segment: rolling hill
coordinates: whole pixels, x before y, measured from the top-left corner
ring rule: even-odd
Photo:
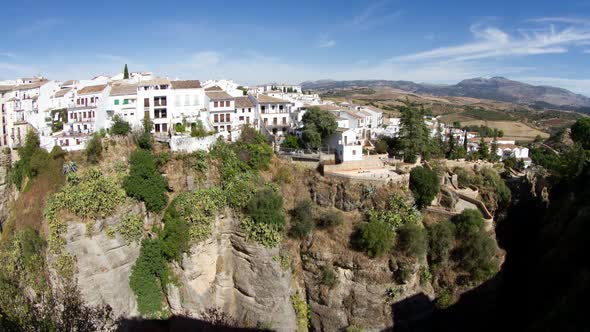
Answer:
[[[331,80],[309,81],[301,83],[303,89],[321,91],[358,88],[391,88],[422,95],[461,97],[466,97],[495,100],[519,104],[535,105],[548,108],[552,107],[570,110],[576,110],[588,113],[590,109],[590,98],[561,88],[546,86],[537,86],[516,81],[501,77],[494,77],[490,78],[476,78],[464,80],[454,85],[439,85],[419,83],[408,81],[368,80],[338,81]]]

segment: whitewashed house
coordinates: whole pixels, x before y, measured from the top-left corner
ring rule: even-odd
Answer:
[[[142,82],[138,84],[138,91],[137,95],[139,106],[140,118],[143,119],[144,117],[152,119],[153,123],[153,127],[152,132],[160,139],[165,139],[169,136],[170,120],[168,109],[168,103],[172,96],[170,80],[162,78],[153,78],[153,79]]]
[[[131,84],[113,84],[110,90],[107,113],[110,121],[113,116],[117,115],[129,123],[133,127],[141,125],[142,113],[139,111],[137,98],[138,90],[138,85],[133,83]],[[112,124],[109,122],[108,127]]]
[[[335,152],[335,158],[337,163],[341,163],[349,161],[357,161],[362,160],[362,142],[358,138],[355,130],[344,128],[338,128],[335,133],[328,138],[326,142]]]
[[[260,125],[265,127],[265,130],[273,135],[280,136],[285,136],[293,126],[293,121],[291,115],[291,103],[285,100],[272,97],[265,94],[260,94],[256,96],[251,96],[253,102],[255,102],[260,121]]]
[[[235,119],[234,123],[239,126],[252,126],[258,129],[259,124],[258,119],[257,109],[255,104],[250,98],[246,96],[240,97],[235,97],[235,117],[238,119]]]
[[[184,124],[189,128],[196,125],[199,121],[205,125],[207,124],[207,111],[205,103],[205,92],[199,80],[177,80],[171,82],[172,89],[171,93],[173,100],[173,104],[169,105],[172,125],[180,124]]]
[[[213,129],[218,132],[227,134],[226,137],[230,137],[229,135],[233,129],[233,122],[235,115],[235,98],[226,92],[216,88],[215,89],[209,88],[205,90],[205,103],[207,107],[209,117],[209,121]]]

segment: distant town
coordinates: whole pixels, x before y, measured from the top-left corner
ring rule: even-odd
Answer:
[[[311,91],[303,91],[300,85],[271,83],[257,86],[243,86],[231,80],[174,80],[156,76],[149,72],[128,72],[126,65],[124,72],[111,77],[100,76],[85,80],[56,81],[42,77],[23,78],[0,82],[0,102],[2,113],[0,120],[0,147],[15,150],[24,144],[27,132],[33,130],[38,134],[42,148],[49,151],[58,146],[67,151],[84,150],[89,139],[97,132],[108,132],[116,120],[127,121],[132,128],[140,128],[145,118],[151,121],[152,133],[156,140],[168,143],[172,151],[189,152],[208,149],[219,139],[235,142],[244,126],[249,126],[263,133],[278,152],[288,136],[302,137],[303,116],[311,106],[334,115],[338,128],[325,140],[324,145],[337,163],[361,161],[374,151],[377,140],[384,137],[397,138],[400,134],[400,118],[384,118],[382,111],[375,107],[325,100]],[[528,148],[517,146],[515,141],[488,137],[479,137],[478,133],[465,130],[456,125],[445,123],[433,116],[423,116],[431,136],[442,141],[453,140],[468,152],[477,151],[484,140],[489,148],[494,145],[498,159],[517,158],[526,168],[531,164]]]

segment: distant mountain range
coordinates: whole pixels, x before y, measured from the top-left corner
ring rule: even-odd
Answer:
[[[389,87],[417,94],[438,96],[469,97],[483,99],[488,99],[513,103],[546,106],[555,106],[559,108],[572,110],[581,109],[586,112],[590,105],[590,98],[561,88],[546,86],[537,86],[507,79],[503,77],[493,77],[491,78],[476,78],[464,80],[454,85],[439,85],[419,83],[408,81],[368,80],[340,81],[329,80],[309,81],[301,83],[303,89],[324,91],[338,89],[367,88],[378,88]]]

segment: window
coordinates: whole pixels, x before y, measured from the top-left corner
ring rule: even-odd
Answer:
[[[268,118],[264,118],[264,124],[267,125],[268,123]]]
[[[124,99],[123,102],[124,105],[126,105],[130,102],[129,101],[128,99]]]
[[[218,102],[216,101],[214,101],[214,106],[215,108],[218,107]]]
[[[251,112],[251,108],[248,108],[248,112],[250,113]]]
[[[231,131],[231,125],[227,125],[227,131]]]
[[[244,121],[244,117],[242,116],[240,116],[239,119],[239,121]]]
[[[220,115],[220,120],[221,122],[225,122],[225,115],[223,114]]]
[[[282,119],[282,124],[287,124],[287,119],[288,118],[284,117]]]
[[[175,106],[180,107],[181,105],[180,106],[181,102],[181,96],[176,96],[175,101]]]
[[[230,101],[226,101],[226,107],[230,107],[231,106],[231,102]]]
[[[119,105],[119,100],[117,99],[114,100],[114,105]]]
[[[352,154],[355,155],[356,155],[356,150],[352,150]]]
[[[160,124],[155,124],[154,126],[155,132],[160,132]]]
[[[218,114],[215,114],[214,117],[214,121],[215,123],[219,122],[219,119]]]
[[[195,106],[199,105],[198,95],[194,95],[193,105]]]
[[[149,107],[150,105],[150,99],[148,98],[144,98],[144,107]]]
[[[230,115],[231,114],[227,114],[226,116],[226,120],[227,122],[231,122]]]
[[[213,127],[215,131],[218,131],[218,127],[216,126]]]
[[[267,107],[263,105],[262,107],[261,105],[261,112],[264,113],[265,113],[266,108]]]
[[[278,121],[277,122],[277,118],[273,118],[273,125],[277,125]]]
[[[280,111],[282,111],[284,107],[283,105],[280,105],[279,108]]]
[[[189,95],[185,95],[185,99],[184,106],[189,106],[190,104],[190,97]]]
[[[165,123],[163,124],[162,125],[162,132],[167,132],[167,124]]]
[[[155,118],[167,118],[167,110],[165,109],[156,109],[155,112]]]
[[[271,110],[275,111],[273,110],[275,110],[275,105],[271,105]]]

